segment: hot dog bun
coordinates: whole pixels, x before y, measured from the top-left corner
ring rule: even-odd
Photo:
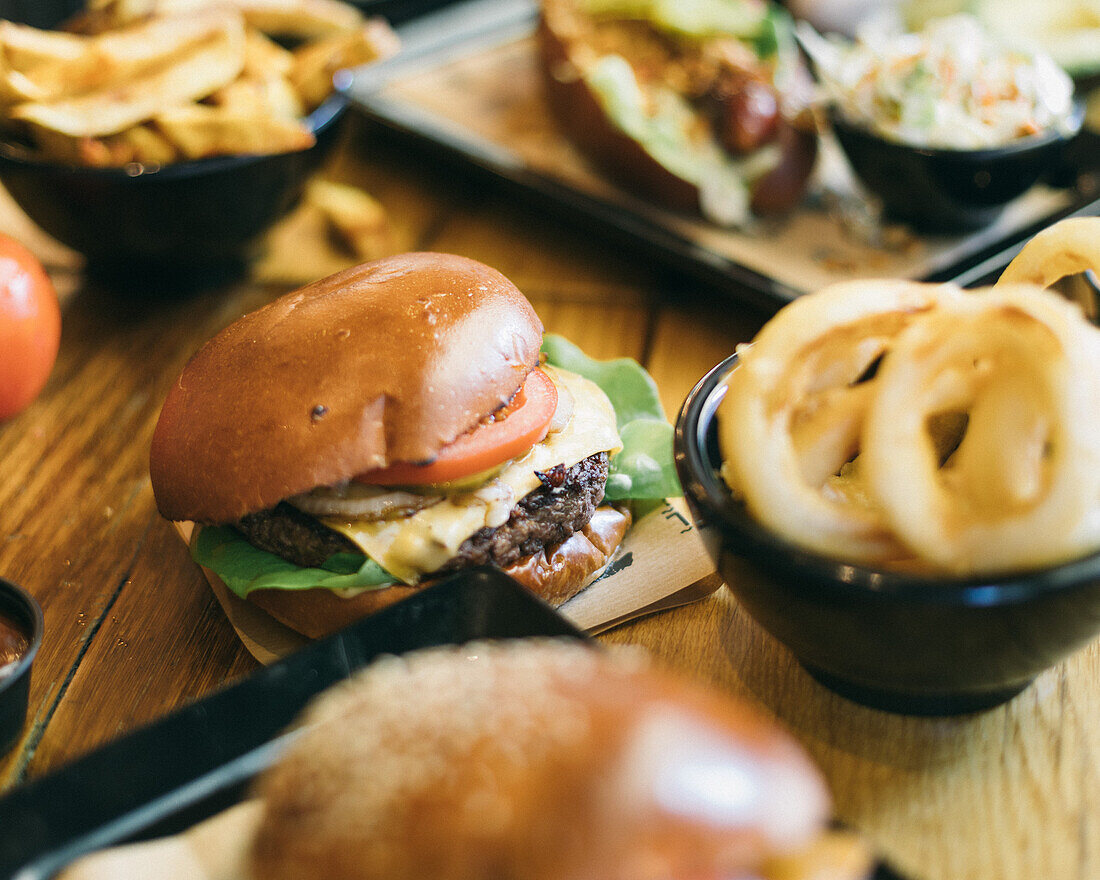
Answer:
[[[703,37],[668,32],[639,14],[588,11],[584,0],[543,0],[538,36],[542,72],[549,106],[561,130],[599,168],[630,190],[673,209],[702,214],[724,225],[743,225],[753,216],[786,213],[801,200],[816,160],[817,144],[814,121],[801,94],[806,81],[803,68],[777,77],[777,54],[758,57],[750,47],[752,40],[712,32]],[[653,139],[642,136],[642,117],[660,114],[666,119]],[[644,105],[636,112],[622,109],[625,99],[636,87]],[[620,96],[610,99],[605,89],[613,66]],[[683,142],[673,146],[668,134],[676,129]],[[682,104],[682,111],[665,112],[673,104]],[[634,79],[622,76],[628,65]]]

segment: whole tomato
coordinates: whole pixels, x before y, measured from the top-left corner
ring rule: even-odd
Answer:
[[[0,233],[0,420],[6,419],[22,411],[35,399],[45,384],[56,358],[60,337],[61,317],[55,289],[37,258],[21,244]]]

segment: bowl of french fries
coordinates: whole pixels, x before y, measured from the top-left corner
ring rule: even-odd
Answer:
[[[21,208],[44,230],[97,265],[183,267],[215,265],[244,258],[263,233],[298,201],[307,180],[333,148],[346,113],[350,70],[396,52],[396,36],[382,20],[365,18],[356,7],[334,0],[94,0],[73,16],[70,3],[57,3],[58,29],[46,29],[0,19],[0,180]]]
[[[720,572],[744,608],[820,682],[849,699],[878,708],[914,714],[952,714],[981,710],[1003,702],[1100,633],[1100,332],[1078,305],[1047,288],[1054,280],[1100,263],[1100,218],[1077,218],[1037,235],[993,288],[978,290],[894,280],[849,282],[801,297],[780,311],[755,338],[709,372],[685,401],[676,426],[676,457],[685,495]]]

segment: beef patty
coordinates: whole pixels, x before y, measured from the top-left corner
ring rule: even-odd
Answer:
[[[513,509],[507,522],[496,528],[481,528],[461,545],[457,554],[438,571],[444,573],[484,564],[505,568],[548,547],[558,544],[586,525],[603,497],[608,471],[608,453],[600,452],[567,469],[558,469],[543,476],[543,485],[520,500]],[[319,520],[282,501],[275,508],[248,515],[234,525],[250,543],[302,566],[317,567],[336,553],[362,554],[361,550],[346,537],[324,526]]]

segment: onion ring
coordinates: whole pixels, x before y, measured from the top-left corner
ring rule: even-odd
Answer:
[[[1082,320],[1079,309],[1056,295],[1031,286],[1004,286],[947,302],[899,335],[881,367],[862,433],[860,463],[868,489],[899,539],[928,563],[957,574],[990,574],[1060,563],[1100,547],[1100,395],[1096,378],[1100,365],[1095,330]],[[942,467],[926,426],[930,415],[965,410],[970,420],[960,446]]]
[[[752,345],[739,350],[741,362],[731,375],[719,418],[720,442],[725,462],[722,474],[756,519],[788,540],[826,554],[863,562],[879,562],[905,555],[880,510],[869,502],[859,486],[844,485],[841,471],[857,449],[871,390],[878,380],[865,378],[905,328],[940,304],[963,295],[957,287],[902,281],[857,281],[837,284],[787,305],[761,331]]]
[[[1079,217],[1065,219],[1037,233],[1007,266],[995,286],[1024,283],[1031,283],[1047,288],[1062,278],[1092,269],[1100,269],[1100,217]]]

